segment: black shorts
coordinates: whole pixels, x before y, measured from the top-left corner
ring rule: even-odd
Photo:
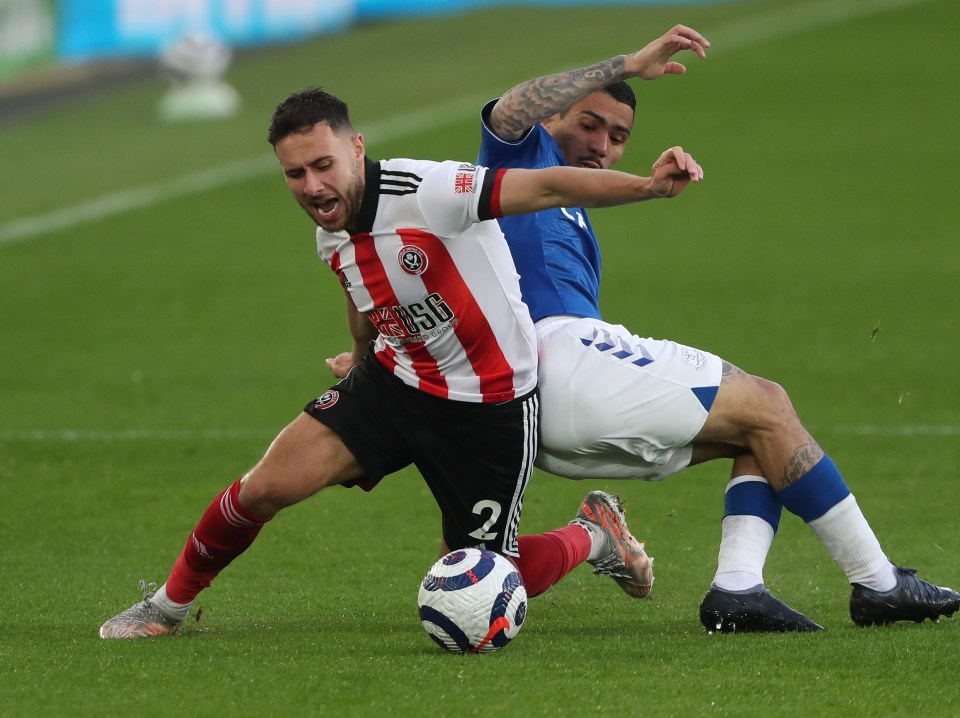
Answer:
[[[517,541],[523,494],[530,477],[537,449],[539,400],[536,390],[526,396],[498,404],[471,403],[438,398],[406,385],[387,370],[370,354],[341,381],[303,410],[336,432],[364,469],[366,478],[356,483],[368,491],[384,477],[412,464],[418,468],[442,511],[444,540],[451,549],[480,546],[509,556],[518,556]]]

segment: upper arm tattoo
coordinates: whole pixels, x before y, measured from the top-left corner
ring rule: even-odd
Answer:
[[[729,362],[725,360],[721,360],[722,364],[722,377],[733,376],[741,376],[746,374],[744,372],[736,366]]]

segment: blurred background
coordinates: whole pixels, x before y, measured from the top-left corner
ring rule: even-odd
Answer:
[[[159,62],[168,70],[202,73],[226,70],[226,64],[216,65],[215,53],[229,48],[245,50],[273,44],[295,42],[329,33],[342,32],[357,23],[458,12],[496,5],[590,5],[592,0],[535,0],[516,4],[499,0],[0,0],[0,94],[5,117],[23,112],[24,97],[37,102],[50,101],[51,95],[70,96],[80,84],[113,82],[143,75]]]

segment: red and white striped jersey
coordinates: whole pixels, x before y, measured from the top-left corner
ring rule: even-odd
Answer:
[[[379,333],[374,348],[376,358],[406,384],[433,395],[458,401],[498,403],[526,394],[535,388],[537,363],[535,331],[526,306],[522,301],[517,271],[497,221],[488,221],[500,216],[499,189],[503,173],[466,163],[392,159],[377,163],[365,159],[366,185],[355,233],[330,233],[318,228],[317,241],[320,256],[338,276],[358,309],[372,321]]]

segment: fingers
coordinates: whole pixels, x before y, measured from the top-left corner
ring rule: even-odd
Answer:
[[[698,182],[703,179],[704,175],[702,167],[694,159],[691,155],[686,154],[686,167],[688,175],[693,182]]]
[[[682,149],[682,147],[677,146],[670,150],[679,169],[684,170],[691,181],[697,182],[703,179],[703,170],[693,157]]]
[[[678,24],[667,33],[669,35],[674,35],[682,37],[690,41],[691,43],[696,44],[705,49],[710,47],[710,42],[700,33],[694,29],[680,24]]]
[[[649,80],[657,79],[668,74],[683,74],[687,71],[684,65],[671,59],[673,55],[684,50],[691,50],[701,58],[706,58],[706,50],[711,44],[697,31],[682,25],[677,25],[662,36],[652,41],[642,49],[628,56],[625,66],[629,76]]]
[[[677,196],[689,183],[702,181],[704,174],[703,170],[695,159],[680,146],[675,146],[663,152],[654,164],[651,179],[651,189],[654,196],[669,198]]]
[[[685,66],[678,62],[672,61],[667,63],[664,67],[664,74],[685,74],[686,70]]]
[[[685,152],[681,146],[676,146],[667,150],[662,154],[660,159],[657,164],[663,166],[672,164],[678,169],[677,174],[685,175],[690,181],[697,182],[703,179],[704,175],[703,169],[690,153]]]
[[[703,60],[706,56],[706,48],[710,48],[710,43],[705,37],[695,30],[683,25],[677,25],[666,33],[662,39],[677,46],[677,49],[688,49],[693,51]]]

